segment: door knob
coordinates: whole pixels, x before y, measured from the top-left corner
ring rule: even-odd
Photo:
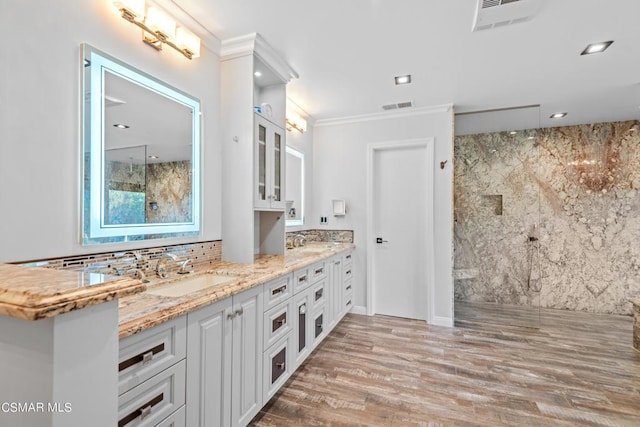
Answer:
[[[389,241],[387,240],[383,240],[383,238],[379,237],[376,238],[376,243],[379,244],[386,243]]]

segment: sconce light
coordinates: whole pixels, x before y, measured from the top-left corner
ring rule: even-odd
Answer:
[[[145,7],[145,0],[112,0],[113,5],[122,13],[122,18],[138,26],[144,30],[143,41],[158,50],[162,50],[164,44],[166,44],[177,50],[190,59],[196,58],[200,56],[200,39],[194,34],[185,28],[177,24],[173,18],[157,7],[152,5]]]
[[[305,119],[296,114],[291,112],[286,112],[286,127],[288,131],[292,131],[292,129],[295,129],[302,133],[304,133],[307,129],[307,123]]]

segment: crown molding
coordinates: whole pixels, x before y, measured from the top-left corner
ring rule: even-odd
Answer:
[[[299,76],[295,70],[283,59],[278,54],[258,33],[251,33],[246,35],[223,40],[221,44],[220,56],[222,61],[224,61],[243,56],[254,55],[267,65],[284,83],[288,83],[291,79],[297,79]]]
[[[443,105],[415,108],[410,108],[403,110],[390,111],[375,113],[342,117],[326,119],[320,119],[315,122],[315,127],[333,126],[340,125],[364,122],[383,120],[407,117],[450,112],[453,108],[453,104],[443,104]]]
[[[217,55],[220,55],[221,47],[221,40],[213,34],[199,22],[172,0],[154,0],[152,1],[163,9],[173,17],[182,25],[195,34],[201,39],[201,43],[211,51]]]

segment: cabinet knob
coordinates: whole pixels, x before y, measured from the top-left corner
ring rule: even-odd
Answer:
[[[234,314],[235,316],[239,316],[243,315],[243,308],[239,308],[241,309],[236,310]]]

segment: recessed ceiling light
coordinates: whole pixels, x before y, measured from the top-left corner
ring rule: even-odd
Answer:
[[[255,71],[254,74],[255,77],[261,77],[262,75],[263,74],[259,71]]]
[[[395,79],[395,84],[398,85],[407,84],[411,83],[411,75],[403,75],[401,76],[397,76],[393,79]]]
[[[584,55],[604,52],[613,42],[613,40],[609,41],[589,44],[582,52],[581,55]]]
[[[113,126],[118,128],[121,129],[128,129],[130,126],[123,124],[114,124]]]
[[[566,117],[565,116],[569,113],[565,112],[559,112],[551,115],[550,118],[555,119]]]

